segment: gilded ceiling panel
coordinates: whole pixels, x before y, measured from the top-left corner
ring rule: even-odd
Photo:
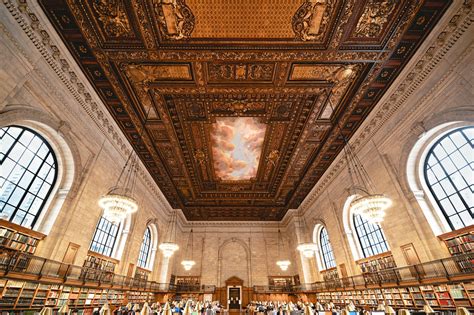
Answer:
[[[450,0],[363,0],[289,0],[139,0],[130,2],[122,0],[38,0],[45,12],[129,140],[171,205],[182,210],[189,220],[280,220],[289,208],[297,208],[343,147],[345,139],[354,133],[406,64],[450,4]],[[143,125],[146,132],[139,136]]]

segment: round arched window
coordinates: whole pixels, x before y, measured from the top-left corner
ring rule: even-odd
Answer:
[[[424,165],[424,172],[426,183],[430,190],[436,202],[452,230],[456,230],[473,224],[474,192],[474,127],[465,127],[451,131],[439,139],[429,150]]]
[[[0,129],[0,160],[1,164],[0,187],[0,214],[1,218],[28,228],[33,228],[42,211],[45,204],[55,184],[57,177],[57,159],[49,143],[40,135],[36,132],[28,128],[17,126],[8,126]]]

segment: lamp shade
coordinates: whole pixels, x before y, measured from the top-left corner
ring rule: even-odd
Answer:
[[[194,265],[195,265],[195,261],[191,260],[183,260],[181,263],[181,264],[184,268],[187,271],[191,270]]]
[[[291,264],[292,263],[288,260],[280,260],[275,263],[280,267],[280,268],[282,271],[286,271]]]
[[[119,223],[127,217],[127,215],[135,212],[139,209],[136,200],[124,194],[113,193],[109,193],[99,198],[99,205],[104,211],[104,217],[108,220],[114,223]]]
[[[162,252],[164,256],[168,258],[172,256],[176,250],[177,251],[179,248],[180,247],[176,244],[171,242],[164,242],[159,245],[159,248]]]
[[[383,221],[385,214],[385,210],[390,207],[392,203],[391,199],[381,194],[375,194],[371,195],[361,196],[352,201],[350,206],[353,212],[359,214],[371,223],[378,224]]]
[[[306,258],[310,258],[313,257],[314,254],[318,247],[316,243],[302,243],[297,246],[297,250],[301,252]]]

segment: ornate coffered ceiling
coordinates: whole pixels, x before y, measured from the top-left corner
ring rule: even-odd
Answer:
[[[40,4],[151,174],[172,206],[181,209],[189,220],[280,220],[289,208],[297,208],[343,147],[343,134],[350,137],[387,89],[450,4],[447,0],[364,0],[297,0],[226,0],[132,0],[39,0]],[[145,123],[145,132],[139,132]]]

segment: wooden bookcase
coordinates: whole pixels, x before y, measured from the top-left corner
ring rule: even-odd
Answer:
[[[444,241],[451,255],[453,256],[472,252],[474,249],[474,225],[473,225],[451,232],[439,236],[440,239]]]
[[[143,281],[147,281],[151,272],[148,270],[137,266],[135,271],[135,275],[134,278]]]
[[[2,247],[17,251],[25,252],[27,253],[34,254],[39,243],[45,236],[44,234],[31,230],[21,226],[2,219],[0,219],[0,244]]]
[[[98,280],[100,275],[102,280],[106,279],[106,277],[112,278],[115,272],[115,268],[119,261],[115,259],[96,253],[92,251],[89,251],[85,261],[84,262],[83,266],[88,268],[84,276],[86,280]]]
[[[474,283],[469,282],[465,283],[437,285],[435,286],[429,285],[394,288],[357,290],[338,292],[330,292],[316,293],[317,300],[321,303],[328,303],[331,301],[336,305],[343,306],[352,301],[356,306],[363,307],[375,307],[382,302],[395,308],[406,308],[421,309],[424,305],[428,304],[437,310],[451,310],[461,306],[469,308],[474,307]]]
[[[335,280],[339,278],[338,272],[336,267],[335,267],[333,268],[332,268],[321,271],[321,273],[323,276],[324,281],[331,281]]]
[[[393,277],[393,274],[384,274],[379,272],[387,269],[396,268],[396,266],[394,258],[390,251],[362,259],[357,261],[357,265],[358,264],[367,283],[372,284],[378,283],[381,276],[389,277],[389,278]],[[390,279],[384,279],[387,280],[392,280]]]
[[[269,276],[268,278],[270,287],[271,286],[284,287],[288,287],[292,285],[293,281],[293,277],[289,276],[288,277],[278,276]]]
[[[184,285],[182,286],[191,285],[200,285],[201,281],[201,278],[198,276],[176,276],[176,285]]]
[[[45,284],[34,282],[10,280],[0,279],[0,310],[23,310],[40,309],[47,306],[57,309],[67,303],[71,309],[89,309],[101,307],[107,301],[114,306],[125,305],[129,302],[135,303],[154,302],[154,293],[147,292],[124,291],[109,289],[78,287],[54,284]]]

